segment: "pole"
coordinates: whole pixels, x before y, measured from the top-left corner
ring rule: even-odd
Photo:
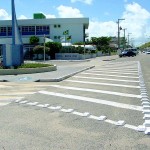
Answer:
[[[45,33],[44,35],[44,63],[45,61]]]
[[[130,42],[129,37],[131,33],[128,33],[128,49],[129,47]]]
[[[125,35],[126,37],[125,32],[126,28],[122,30],[124,30],[124,50],[126,47],[126,40]]]
[[[118,51],[120,48],[120,35],[119,22],[119,18],[117,24],[118,22]]]
[[[126,20],[124,19],[118,19],[117,23],[118,25],[118,51],[120,48],[120,29],[119,22],[122,20]]]
[[[84,60],[85,58],[85,40],[84,42]]]
[[[15,43],[15,22],[14,24],[15,20],[15,7],[14,0],[11,1],[12,9],[12,44],[14,47]]]

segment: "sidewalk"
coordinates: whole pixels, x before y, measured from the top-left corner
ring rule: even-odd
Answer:
[[[48,72],[39,73],[31,74],[11,75],[1,75],[0,78],[0,82],[58,82],[70,77],[78,73],[92,68],[96,66],[94,65],[101,65],[105,63],[108,61],[114,60],[118,57],[114,56],[104,56],[106,57],[101,57],[95,58],[88,60],[82,61],[84,60],[79,61],[67,60],[66,61],[62,60],[46,61],[45,63],[50,63],[55,64],[57,65],[57,69],[56,71]],[[43,63],[45,62],[41,61],[39,62]]]

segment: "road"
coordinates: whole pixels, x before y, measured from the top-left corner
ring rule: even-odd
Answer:
[[[46,150],[115,150],[123,150],[127,149],[138,150],[150,150],[150,135],[144,133],[149,131],[149,128],[144,128],[143,124],[145,120],[149,121],[149,117],[144,119],[142,99],[141,90],[146,89],[148,95],[150,92],[150,72],[149,68],[150,62],[150,55],[142,54],[132,58],[119,58],[110,60],[100,61],[101,58],[94,59],[87,63],[95,64],[95,67],[77,74],[61,82],[29,82],[21,83],[5,82],[1,83],[0,88],[0,150]]]

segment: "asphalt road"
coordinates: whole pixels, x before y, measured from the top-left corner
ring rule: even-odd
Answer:
[[[135,57],[111,59],[103,61],[100,62],[101,58],[94,59],[87,63],[95,66],[95,67],[77,74],[61,82],[40,82],[34,83],[30,82],[24,83],[16,83],[8,82],[0,84],[0,150],[79,150],[131,150],[150,150],[150,135],[146,135],[145,132],[139,132],[138,130],[144,128],[137,128],[145,122],[144,115],[142,112],[143,107],[141,100],[141,88],[139,80],[139,70],[141,67],[145,84],[147,90],[147,94],[150,94],[150,71],[149,67],[150,63],[150,55],[141,54]],[[64,62],[65,65],[75,64],[75,62],[68,63]],[[86,62],[77,62],[77,65],[81,65]],[[61,67],[64,63],[60,63]],[[21,100],[18,102],[15,100]]]

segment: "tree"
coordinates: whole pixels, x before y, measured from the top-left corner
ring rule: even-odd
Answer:
[[[33,48],[33,53],[36,54],[43,54],[44,52],[44,46],[38,45]],[[48,54],[49,54],[50,50],[50,48],[46,47],[45,48],[45,53]]]
[[[39,37],[35,36],[31,36],[29,40],[30,40],[30,44],[33,45],[34,45],[38,44],[39,40]]]
[[[59,52],[62,47],[61,43],[57,42],[48,42],[44,45],[46,45],[46,47],[50,48],[50,53],[49,53],[51,57],[51,59],[55,59],[55,53],[59,53]]]
[[[111,49],[109,45],[110,41],[111,41],[111,37],[92,37],[91,40],[92,44],[96,45],[97,49],[98,50],[103,52],[104,53],[109,53],[110,55]]]

